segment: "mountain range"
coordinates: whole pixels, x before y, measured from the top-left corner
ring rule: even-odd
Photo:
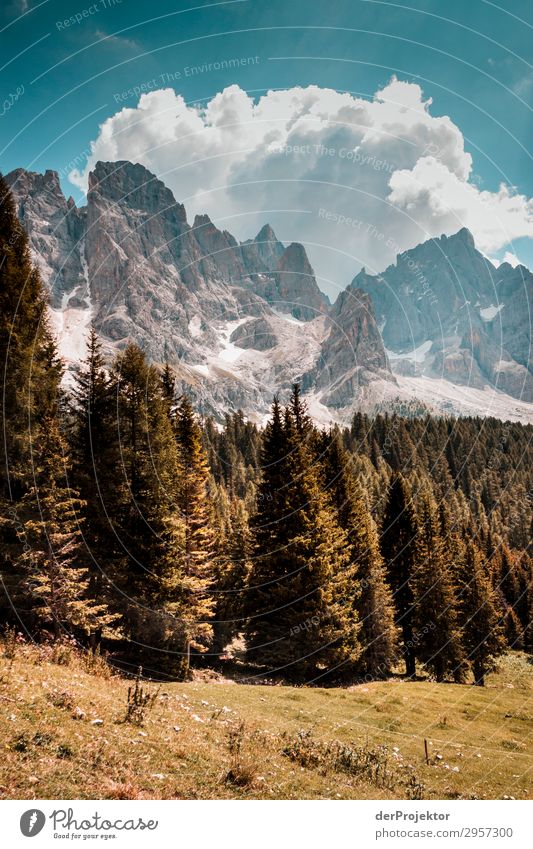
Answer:
[[[87,329],[93,322],[109,355],[133,339],[156,362],[168,361],[176,373],[179,389],[192,395],[199,409],[220,419],[227,410],[241,408],[249,417],[262,421],[276,392],[283,395],[294,381],[301,381],[312,416],[319,422],[347,421],[356,409],[399,409],[407,403],[431,412],[488,415],[533,422],[533,379],[530,305],[533,300],[533,275],[525,266],[495,265],[477,250],[469,230],[429,240],[398,256],[396,262],[377,275],[362,269],[332,305],[320,290],[303,244],[282,244],[267,223],[254,238],[241,243],[202,214],[189,224],[185,209],[162,182],[140,164],[99,161],[90,175],[86,206],[79,207],[63,194],[57,172],[34,173],[19,168],[7,175],[35,259],[50,293],[50,315],[70,374],[84,357]]]

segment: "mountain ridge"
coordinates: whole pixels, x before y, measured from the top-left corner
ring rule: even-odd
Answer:
[[[529,352],[531,340],[526,307],[533,296],[533,276],[527,269],[503,264],[497,269],[477,250],[471,233],[464,227],[455,234],[428,240],[402,254],[381,274],[368,274],[363,267],[332,305],[319,288],[303,244],[282,244],[268,223],[253,238],[240,243],[226,230],[220,230],[207,215],[197,215],[189,225],[185,208],[164,183],[140,164],[98,161],[89,178],[87,205],[79,208],[63,194],[56,171],[43,174],[17,169],[6,176],[14,193],[21,222],[28,231],[32,251],[50,291],[52,319],[68,366],[73,370],[83,356],[84,336],[93,322],[109,354],[134,339],[155,362],[169,361],[175,370],[181,390],[191,392],[200,410],[218,416],[240,406],[250,417],[263,418],[276,391],[283,394],[295,380],[301,381],[314,417],[322,422],[347,420],[356,408],[393,405],[416,395],[418,386],[429,411],[465,412],[454,399],[461,386],[483,407],[485,393],[494,392],[501,409],[506,396],[514,415],[533,421],[533,378]]]

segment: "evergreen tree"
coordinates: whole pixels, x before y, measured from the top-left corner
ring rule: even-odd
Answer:
[[[113,583],[120,593],[123,622],[127,634],[137,643],[145,646],[144,653],[152,664],[166,662],[177,675],[186,671],[189,643],[195,640],[205,641],[211,631],[207,621],[210,607],[206,601],[203,583],[187,569],[185,523],[177,506],[180,492],[181,472],[176,442],[161,389],[161,381],[156,368],[148,365],[144,355],[137,346],[131,344],[117,357],[112,374],[112,389],[115,395],[114,418],[106,438],[120,453],[120,466],[113,470],[112,486],[105,494],[105,503],[117,544],[117,557],[112,559]]]
[[[176,382],[171,368],[168,362],[166,362],[163,370],[161,376],[162,394],[164,402],[166,403],[169,415],[172,419],[174,416],[174,410],[176,390]]]
[[[213,652],[218,655],[244,628],[245,599],[248,576],[251,566],[252,542],[245,503],[236,497],[229,499],[226,495],[227,509],[224,523],[220,523],[217,537],[217,554],[214,571],[213,593],[215,598],[215,607],[213,625]]]
[[[207,487],[209,476],[209,469],[200,428],[195,418],[191,403],[185,395],[179,399],[175,420],[175,431],[179,455],[179,467],[177,501],[184,533],[183,568],[188,580],[194,588],[198,618],[207,619],[212,610],[213,600],[209,592],[213,576],[213,560],[215,541],[207,495]],[[208,642],[212,630],[207,625],[204,629],[204,639],[198,647]],[[200,631],[197,636],[197,640],[202,637]]]
[[[345,581],[357,618],[361,624],[359,639],[362,646],[362,653],[357,665],[358,670],[361,674],[384,678],[389,674],[397,653],[397,632],[394,622],[394,608],[392,594],[385,578],[385,569],[379,546],[377,529],[366,503],[364,493],[354,472],[352,460],[342,448],[338,431],[323,435],[320,446],[324,472],[324,482],[326,490],[336,511],[338,522],[346,533],[349,547],[349,566],[345,572]]]
[[[116,562],[123,554],[108,514],[107,496],[113,492],[116,476],[120,474],[121,460],[119,447],[112,432],[114,400],[110,379],[105,366],[101,344],[93,326],[87,344],[87,356],[76,376],[76,383],[73,395],[74,405],[70,442],[73,466],[72,478],[85,504],[82,531],[89,563],[89,595],[100,603],[105,603],[115,612],[121,609],[120,600],[111,580],[116,573]],[[101,635],[96,630],[91,636],[93,647],[98,643]]]
[[[291,416],[294,427],[300,439],[308,438],[314,432],[312,421],[308,414],[306,405],[302,398],[300,383],[293,384],[291,397],[288,408]]]
[[[51,422],[57,421],[62,368],[46,318],[47,300],[37,268],[31,264],[27,237],[17,218],[13,197],[5,181],[0,176],[0,362],[3,388],[0,421],[2,436],[0,443],[0,586],[2,590],[0,601],[0,617],[30,628],[35,620],[32,613],[33,600],[27,579],[27,564],[30,545],[28,538],[30,518],[38,522],[40,517],[35,484],[40,469],[51,462],[46,453],[51,445],[46,437]]]
[[[463,641],[467,657],[472,665],[475,684],[482,686],[485,682],[485,676],[494,666],[494,659],[504,651],[506,646],[500,622],[500,616],[497,609],[497,599],[482,560],[480,552],[475,543],[469,541],[466,546],[464,570],[465,581],[461,589],[461,621],[463,632]]]
[[[70,488],[66,477],[68,460],[67,447],[56,418],[49,418],[45,424],[34,447],[34,485],[22,499],[20,513],[23,526],[20,532],[27,546],[18,562],[25,577],[23,584],[30,605],[29,618],[37,628],[51,629],[56,637],[74,630],[81,635],[88,636],[113,622],[114,617],[109,613],[106,605],[97,603],[91,595],[87,557],[80,529],[80,511],[84,504]]]
[[[455,595],[453,576],[445,542],[440,532],[440,519],[436,503],[429,488],[422,497],[418,513],[419,525],[417,562],[412,582],[415,608],[413,620],[416,655],[435,676],[437,681],[443,681],[447,674],[455,674],[464,659],[457,613],[457,600]]]
[[[27,237],[17,218],[13,197],[5,181],[0,176],[0,358],[3,392],[0,412],[3,436],[1,442],[2,498],[15,501],[26,492],[31,475],[31,437],[37,434],[42,421],[56,404],[61,369],[46,318],[46,297],[37,268],[31,264]]]
[[[263,478],[259,487],[257,512],[254,518],[255,549],[248,596],[247,646],[249,659],[293,679],[302,680],[309,676],[321,675],[338,668],[346,669],[355,663],[360,652],[357,636],[359,626],[354,617],[353,605],[346,593],[344,570],[347,565],[346,538],[320,485],[315,465],[304,440],[302,430],[296,426],[292,412],[296,400],[294,396],[283,417],[277,399],[273,403],[272,417],[265,430],[263,457]]]
[[[381,534],[381,549],[386,565],[388,580],[393,593],[395,609],[395,621],[402,634],[402,652],[405,662],[407,676],[414,676],[416,671],[413,632],[414,607],[413,578],[417,563],[418,528],[416,514],[407,483],[401,474],[395,473],[392,477],[387,495]]]

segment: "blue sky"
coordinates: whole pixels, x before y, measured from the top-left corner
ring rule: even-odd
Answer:
[[[370,0],[336,0],[331,4],[309,0],[251,0],[223,3],[116,0],[69,0],[8,0],[0,14],[3,106],[0,121],[0,169],[5,172],[19,166],[39,171],[51,168],[60,171],[65,191],[80,201],[82,194],[66,177],[73,163],[82,171],[90,142],[99,136],[99,125],[125,107],[136,108],[138,97],[130,89],[155,87],[153,80],[163,80],[189,103],[206,103],[226,87],[235,84],[255,99],[268,90],[314,85],[370,100],[395,74],[398,80],[419,84],[434,116],[449,116],[464,138],[464,147],[473,159],[470,183],[482,191],[496,192],[501,182],[529,198],[533,196],[531,157],[533,82],[533,10],[528,0],[510,0],[503,6],[485,0],[393,3]],[[533,267],[532,238],[523,236],[514,239],[514,249],[520,260]],[[241,67],[227,67],[228,58],[247,58]],[[503,256],[505,245],[493,251],[494,256]],[[171,184],[179,200],[179,185]]]

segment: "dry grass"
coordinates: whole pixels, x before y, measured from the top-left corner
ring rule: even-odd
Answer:
[[[0,762],[0,798],[93,798],[116,799],[169,798],[504,798],[531,798],[533,666],[529,657],[519,652],[506,657],[485,688],[397,680],[371,683],[344,690],[239,685],[207,681],[164,685],[140,726],[123,722],[132,680],[112,676],[102,660],[82,658],[75,651],[0,645],[0,733],[3,756]],[[424,738],[428,739],[429,765],[425,763]]]

